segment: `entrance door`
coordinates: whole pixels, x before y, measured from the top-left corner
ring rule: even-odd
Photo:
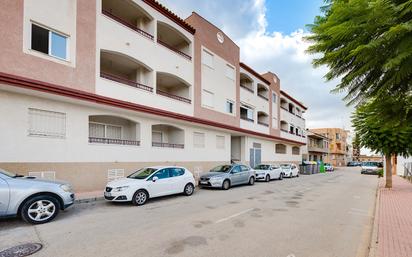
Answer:
[[[253,168],[258,165],[261,164],[261,149],[259,148],[251,148],[250,151],[250,166]]]

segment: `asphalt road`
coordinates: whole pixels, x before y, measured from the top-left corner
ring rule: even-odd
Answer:
[[[311,175],[267,183],[261,182],[251,186],[236,187],[226,191],[206,189],[197,190],[193,196],[173,196],[152,200],[144,206],[137,207],[127,204],[114,204],[102,202],[78,204],[59,215],[55,221],[44,225],[32,226],[15,219],[0,221],[0,250],[25,242],[41,242],[45,247],[34,256],[62,257],[69,256],[197,256],[298,257],[347,257],[362,256],[367,249],[375,203],[377,180],[376,176],[360,175],[357,168],[343,168],[332,173]]]

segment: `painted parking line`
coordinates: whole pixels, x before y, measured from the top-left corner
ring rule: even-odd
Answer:
[[[216,224],[219,223],[229,220],[233,218],[237,217],[246,213],[254,210],[254,208],[250,208],[232,215],[218,220],[215,222]]]

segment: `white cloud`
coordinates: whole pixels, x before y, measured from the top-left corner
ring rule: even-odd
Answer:
[[[350,114],[354,108],[347,108],[342,100],[344,94],[331,94],[330,90],[334,88],[337,83],[336,81],[326,83],[323,76],[326,72],[326,67],[314,69],[311,64],[313,57],[304,52],[310,44],[302,38],[307,35],[303,28],[287,35],[274,31],[267,31],[267,25],[265,0],[234,0],[230,1],[212,0],[205,1],[171,0],[163,0],[164,4],[183,17],[187,17],[194,10],[220,28],[236,42],[241,47],[241,60],[259,72],[273,71],[281,78],[281,88],[303,103],[309,108],[306,114],[307,128],[324,127],[341,127],[350,128]]]

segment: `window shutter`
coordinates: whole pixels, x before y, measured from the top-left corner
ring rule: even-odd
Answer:
[[[90,137],[103,138],[105,137],[105,126],[103,124],[89,123],[89,135]]]
[[[193,137],[194,147],[199,148],[204,148],[205,146],[205,135],[204,133],[194,132]]]
[[[216,148],[220,149],[224,149],[225,147],[225,137],[223,136],[216,136]]]
[[[57,112],[43,110],[31,108],[29,108],[29,135],[35,135],[49,137],[66,137],[66,114]]]

